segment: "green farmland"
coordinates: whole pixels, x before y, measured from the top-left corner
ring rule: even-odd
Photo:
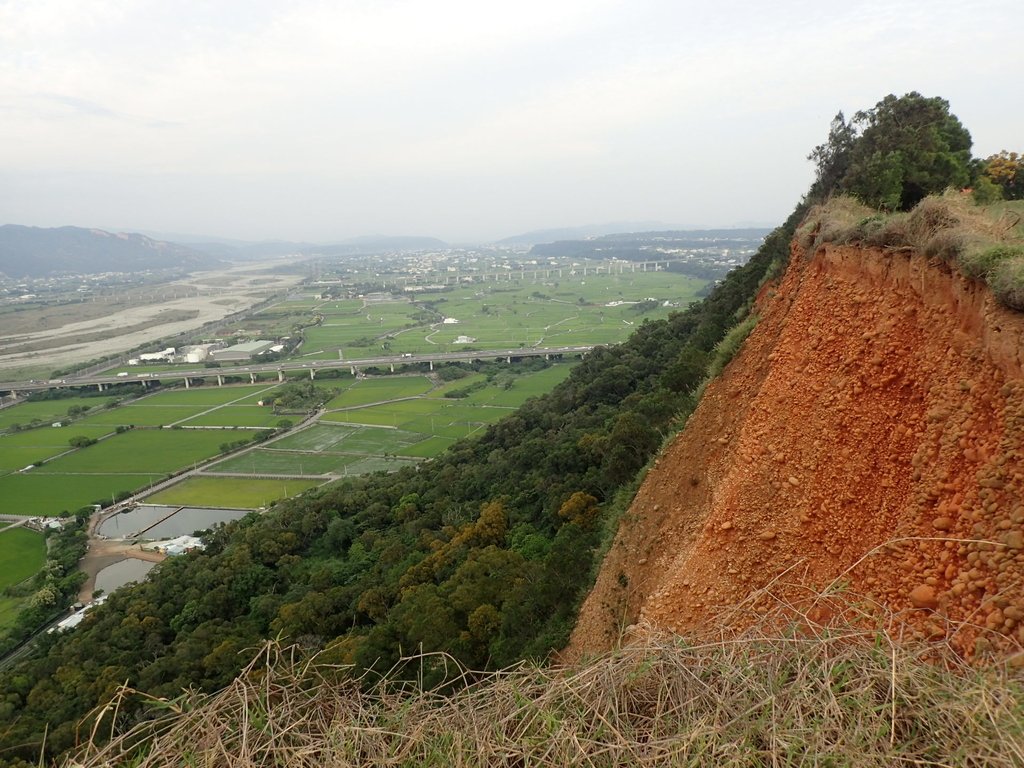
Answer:
[[[473,435],[509,414],[526,399],[549,390],[571,370],[571,364],[555,364],[541,369],[505,364],[475,373],[466,366],[462,378],[444,382],[435,374],[329,378],[314,383],[330,396],[318,424],[209,466],[207,474],[192,478],[149,499],[156,502],[245,507],[264,506],[264,502],[311,486],[301,477],[341,477],[377,471],[391,471],[436,456],[458,439]],[[45,427],[0,435],[0,510],[16,514],[51,515],[136,492],[175,473],[217,457],[223,445],[251,439],[256,429],[276,427],[282,420],[300,418],[257,404],[280,390],[277,381],[260,385],[208,386],[161,391],[115,407],[102,408],[64,428]],[[96,444],[72,450],[68,442],[73,437],[102,438]],[[69,402],[103,403],[91,398],[57,401],[65,413]],[[34,413],[56,413],[51,402],[26,404],[47,407]],[[259,476],[296,476],[285,484]],[[114,434],[115,427],[134,424],[137,428]]]
[[[100,474],[167,474],[217,455],[221,444],[237,438],[230,432],[222,430],[183,430],[133,430],[122,433],[48,463],[33,472],[40,474],[93,473]]]
[[[273,388],[265,384],[257,385],[234,385],[221,387],[209,383],[202,387],[194,387],[187,389],[176,389],[157,393],[137,401],[138,406],[168,406],[168,405],[193,407],[204,406],[210,407],[235,402],[254,396],[258,399],[261,393],[268,392]]]
[[[205,476],[190,478],[148,498],[146,503],[185,506],[204,506],[234,508],[256,508],[266,506],[273,501],[295,495],[318,485],[318,481],[294,479],[267,479]]]
[[[286,417],[274,412],[272,408],[254,405],[228,405],[196,416],[183,422],[183,426],[194,427],[208,427],[213,426],[234,427],[272,427]]]
[[[31,464],[37,464],[61,453],[71,450],[69,441],[78,437],[96,439],[110,433],[110,428],[82,426],[76,424],[68,427],[57,428],[47,427],[0,435],[0,474],[24,468]]]
[[[623,341],[643,318],[658,318],[697,299],[706,281],[671,272],[632,272],[623,265],[621,273],[595,272],[593,266],[587,274],[569,267],[551,270],[547,278],[509,276],[509,281],[464,284],[413,296],[396,296],[384,301],[306,299],[278,304],[253,316],[269,327],[280,329],[304,325],[300,359],[334,359],[357,360],[386,354],[448,352],[462,349],[605,344]]]
[[[0,410],[0,430],[8,430],[13,424],[23,427],[34,423],[48,426],[52,423],[67,420],[69,409],[76,408],[85,408],[94,409],[101,408],[115,398],[90,397],[88,398],[72,398],[25,402]]]
[[[0,507],[5,514],[37,516],[52,516],[67,512],[72,512],[90,504],[110,501],[120,493],[132,492],[147,486],[150,482],[162,479],[162,475],[126,474],[95,474],[49,475],[33,470],[26,474],[15,473],[0,477]]]
[[[41,533],[23,528],[13,528],[0,531],[0,630],[10,626],[17,616],[24,602],[24,598],[8,597],[5,593],[7,588],[33,576],[44,565],[46,553],[45,539]]]

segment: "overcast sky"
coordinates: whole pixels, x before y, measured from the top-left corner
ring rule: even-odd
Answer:
[[[272,238],[326,241],[364,234],[425,234],[455,241],[494,239],[532,229],[616,221],[660,221],[674,226],[773,225],[784,219],[812,179],[807,153],[825,138],[833,114],[871,107],[887,93],[943,96],[973,135],[976,156],[1024,148],[1024,53],[1022,0],[807,1],[573,0],[288,0],[0,0],[0,223],[83,226],[198,234],[254,240]]]

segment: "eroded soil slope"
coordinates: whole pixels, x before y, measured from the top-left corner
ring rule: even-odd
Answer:
[[[818,589],[840,587],[844,596],[898,615],[909,633],[950,641],[964,654],[1013,651],[1024,638],[1024,316],[998,307],[984,286],[914,254],[828,246],[810,258],[796,251],[781,285],[763,291],[757,308],[762,319],[723,376],[711,385],[696,412],[644,482],[581,613],[569,653],[597,651],[615,643],[623,627],[639,622],[681,632],[727,617],[740,623],[784,599],[800,609]]]

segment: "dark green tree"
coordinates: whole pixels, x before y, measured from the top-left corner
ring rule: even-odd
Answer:
[[[856,113],[853,122],[860,134],[850,147],[848,165],[838,185],[837,191],[849,193],[871,206],[887,210],[908,210],[929,194],[940,192],[949,187],[964,187],[970,182],[971,136],[956,117],[950,113],[948,101],[938,97],[926,98],[915,91],[900,97],[888,95],[872,109]],[[837,156],[841,157],[845,134],[837,145]]]

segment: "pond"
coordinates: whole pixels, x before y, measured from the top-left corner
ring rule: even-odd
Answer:
[[[216,524],[239,519],[249,513],[250,510],[216,509],[185,507],[146,531],[145,538],[152,540],[161,540],[191,534],[195,531],[209,528]]]
[[[142,581],[156,563],[129,558],[113,564],[101,570],[96,576],[95,589],[102,590],[105,595],[129,583]]]
[[[140,537],[150,540],[156,540],[173,538],[209,528],[216,524],[238,519],[247,514],[249,510],[242,510],[146,505],[142,505],[110,517],[101,524],[97,531],[99,535],[109,538],[131,538]]]

